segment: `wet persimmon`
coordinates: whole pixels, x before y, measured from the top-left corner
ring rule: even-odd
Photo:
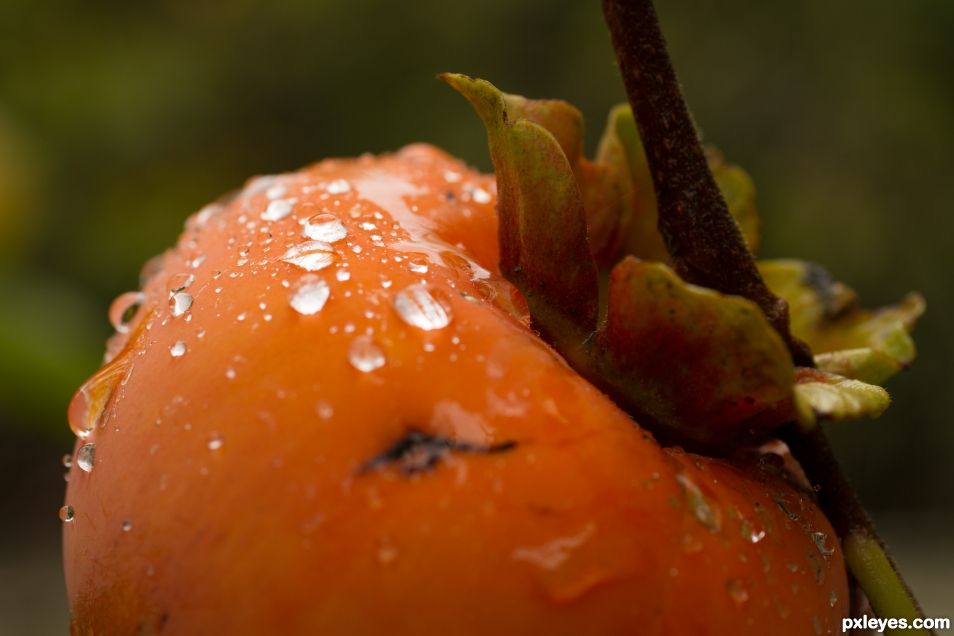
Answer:
[[[388,156],[322,162],[296,173],[255,179],[240,193],[193,216],[177,246],[147,268],[141,295],[121,299],[109,363],[78,394],[70,410],[84,466],[73,467],[67,497],[72,519],[63,527],[67,580],[75,633],[600,634],[810,633],[836,629],[848,610],[847,577],[836,537],[808,494],[784,476],[773,454],[746,463],[716,460],[661,447],[625,413],[579,376],[531,330],[519,293],[496,272],[495,182],[432,147],[417,144]]]
[[[565,101],[525,99],[463,75],[440,76],[470,102],[486,127],[495,175],[481,175],[433,146],[417,144],[387,155],[323,161],[293,173],[259,178],[190,217],[176,246],[145,265],[140,290],[119,296],[108,313],[115,328],[103,367],[78,390],[68,410],[77,441],[63,509],[66,580],[74,634],[689,634],[835,634],[866,601],[876,616],[911,619],[922,615],[833,456],[817,421],[878,416],[890,403],[881,383],[910,364],[916,350],[909,334],[925,305],[917,293],[877,312],[861,308],[854,293],[816,265],[794,260],[757,261],[759,221],[750,177],[701,144],[683,101],[650,0],[603,0],[630,104],[613,108],[594,159],[583,157],[582,116]]]

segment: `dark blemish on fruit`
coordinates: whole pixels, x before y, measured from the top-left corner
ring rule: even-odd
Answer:
[[[359,470],[359,474],[390,466],[397,468],[406,476],[431,471],[449,453],[491,454],[509,451],[516,447],[516,442],[509,441],[489,446],[454,440],[446,437],[428,434],[411,429],[402,437],[393,443],[388,449],[366,462]]]

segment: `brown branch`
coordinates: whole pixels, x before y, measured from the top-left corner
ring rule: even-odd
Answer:
[[[620,70],[646,152],[657,199],[659,226],[676,270],[683,279],[724,293],[738,295],[755,301],[786,343],[797,366],[814,366],[811,354],[806,345],[790,335],[787,303],[773,294],[765,284],[709,168],[700,140],[682,95],[651,0],[603,0],[604,15],[610,30]]]

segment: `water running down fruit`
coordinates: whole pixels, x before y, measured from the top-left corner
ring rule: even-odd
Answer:
[[[751,261],[759,240],[750,179],[713,153],[705,159],[733,217],[709,215],[720,231],[702,238],[670,218],[680,204],[656,184],[660,158],[646,127],[658,111],[613,109],[595,161],[583,158],[579,112],[563,102],[527,100],[458,74],[444,78],[472,102],[488,130],[497,178],[479,175],[431,146],[416,145],[382,157],[324,161],[295,173],[252,179],[240,193],[205,208],[190,219],[178,245],[145,268],[142,291],[121,296],[110,312],[118,331],[107,347],[107,364],[80,389],[70,407],[70,425],[79,438],[64,508],[64,550],[74,633],[314,633],[781,634],[836,633],[850,609],[845,557],[874,603],[906,611],[903,585],[885,583],[885,565],[866,581],[863,558],[882,552],[857,504],[832,512],[853,496],[827,461],[816,420],[878,415],[888,404],[880,383],[913,360],[909,332],[924,305],[917,295],[876,313],[859,308],[853,294],[812,265],[795,261]],[[717,256],[727,241],[731,262],[750,282],[731,290],[699,259],[700,243]],[[618,7],[643,9],[636,24],[647,25],[646,2],[607,4],[608,22],[619,41]],[[624,78],[634,74],[618,41]],[[819,474],[827,478],[817,498],[812,488]],[[773,438],[788,439],[795,457]]]

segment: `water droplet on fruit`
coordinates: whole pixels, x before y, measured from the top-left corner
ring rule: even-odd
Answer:
[[[132,530],[133,526],[132,522],[129,520],[124,520],[121,524],[121,530],[124,532],[129,532]]]
[[[85,382],[73,397],[68,408],[68,420],[71,429],[76,436],[82,439],[88,438],[96,426],[104,423],[106,409],[109,402],[123,378],[131,368],[128,358],[124,355],[114,359]]]
[[[319,401],[316,406],[316,412],[321,419],[328,419],[332,417],[334,413],[334,410],[331,404],[325,401]]]
[[[447,326],[451,321],[452,316],[450,308],[439,303],[423,285],[412,285],[395,294],[392,303],[396,311],[403,321],[408,324],[426,331],[441,329]]]
[[[141,306],[146,296],[141,291],[123,293],[114,300],[110,306],[109,311],[109,318],[110,322],[116,331],[120,333],[127,333],[129,330],[129,325]]]
[[[354,339],[349,346],[348,353],[348,360],[351,365],[359,371],[367,373],[383,367],[386,363],[386,359],[383,352],[370,336],[363,335]]]
[[[335,278],[340,282],[344,282],[350,280],[352,274],[347,270],[343,269],[339,269],[336,273]]]
[[[740,579],[731,579],[726,582],[726,589],[733,602],[738,606],[744,605],[749,600],[749,595],[747,590]]]
[[[261,219],[268,221],[277,221],[286,217],[292,212],[296,199],[278,199],[270,202],[265,210],[261,215]]]
[[[313,240],[292,246],[286,251],[280,260],[311,272],[320,270],[332,264],[336,257],[330,244],[323,241]]]
[[[319,312],[325,305],[330,294],[330,288],[323,278],[315,275],[306,275],[297,281],[289,301],[292,308],[302,315],[313,315]]]
[[[479,204],[485,204],[490,202],[492,198],[489,192],[481,188],[477,187],[478,188],[474,188],[471,194],[473,201]]]
[[[61,462],[64,467],[68,469],[72,467],[73,459],[71,454],[64,454],[61,459]]]
[[[187,350],[187,346],[185,342],[180,340],[171,345],[169,349],[171,356],[175,358],[181,357],[185,354]]]
[[[688,477],[683,472],[676,475],[677,481],[682,489],[689,509],[697,520],[704,526],[713,532],[718,531],[721,526],[721,522],[719,514],[714,510],[707,500],[699,487]]]
[[[267,189],[265,195],[269,200],[273,200],[278,199],[284,196],[287,192],[287,187],[283,184],[277,184],[272,186]]]
[[[80,447],[76,455],[76,465],[82,470],[86,472],[90,472],[92,471],[95,459],[95,444],[91,443],[87,443]]]
[[[302,231],[303,236],[310,239],[331,243],[341,240],[347,236],[347,229],[335,215],[327,213],[313,215],[307,220],[303,226]]]
[[[60,508],[58,513],[60,520],[66,523],[69,523],[73,521],[75,515],[73,507],[68,505],[65,505]]]
[[[428,272],[428,259],[426,255],[420,254],[422,255],[417,255],[409,256],[408,261],[408,267],[410,271],[414,273],[423,274]]]
[[[180,316],[186,312],[191,308],[193,301],[192,296],[184,291],[180,291],[173,294],[170,298],[169,303],[171,312],[174,317]]]
[[[171,276],[167,282],[167,285],[171,294],[183,291],[192,285],[196,279],[193,273],[180,273]]]
[[[834,548],[827,546],[827,535],[823,532],[811,532],[811,537],[818,551],[827,559],[834,553]]]
[[[222,448],[224,442],[222,437],[216,434],[209,440],[207,445],[210,450],[217,450]]]
[[[329,194],[336,195],[350,192],[351,188],[349,182],[343,179],[338,179],[331,182],[327,185],[326,190]]]
[[[829,603],[830,607],[834,607],[837,603],[837,595],[835,591],[833,590],[830,594],[829,599]]]

